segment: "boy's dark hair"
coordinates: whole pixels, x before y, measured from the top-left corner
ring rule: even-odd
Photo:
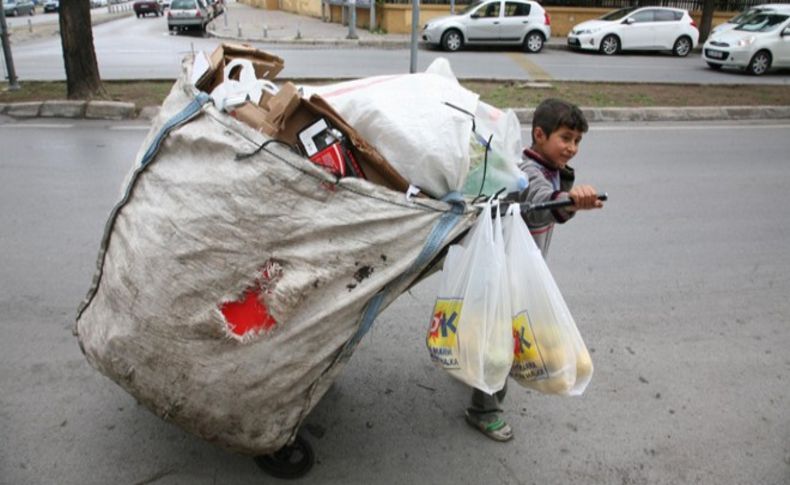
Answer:
[[[534,144],[534,129],[539,126],[548,138],[554,131],[563,126],[584,133],[588,131],[588,123],[583,113],[577,106],[562,100],[554,98],[548,98],[538,105],[533,115],[532,127],[533,133],[532,135]]]

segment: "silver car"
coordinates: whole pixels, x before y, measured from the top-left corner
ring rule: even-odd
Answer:
[[[461,14],[442,17],[429,21],[422,30],[422,39],[426,44],[440,46],[447,51],[457,51],[465,45],[521,45],[527,52],[536,53],[541,51],[545,43],[551,37],[550,17],[543,7],[534,1],[524,0],[478,0],[469,5]]]

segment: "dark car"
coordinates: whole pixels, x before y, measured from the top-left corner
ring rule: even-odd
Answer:
[[[3,4],[4,6],[4,12],[6,16],[35,15],[35,4],[30,0],[4,0]]]
[[[156,16],[162,15],[162,10],[157,0],[138,0],[134,2],[133,7],[135,13],[138,18],[148,14],[152,13]]]
[[[51,13],[58,12],[59,10],[59,0],[47,0],[44,5],[44,12],[47,13]]]

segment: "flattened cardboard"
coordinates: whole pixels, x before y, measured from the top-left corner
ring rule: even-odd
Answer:
[[[239,44],[223,43],[215,49],[209,58],[209,69],[200,77],[195,86],[202,91],[209,93],[218,85],[224,81],[224,69],[228,62],[237,58],[251,60],[258,79],[274,79],[284,67],[284,60],[279,57],[245,44]]]

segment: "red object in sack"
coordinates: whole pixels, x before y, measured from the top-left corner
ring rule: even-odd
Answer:
[[[332,173],[343,178],[346,174],[344,159],[343,150],[341,143],[337,142],[332,144],[310,157],[310,160],[318,165],[327,169]]]
[[[256,333],[262,331],[271,329],[277,322],[269,313],[265,303],[260,297],[260,288],[255,288],[246,290],[241,299],[236,301],[224,303],[219,307],[227,323],[227,328],[234,334],[241,337],[251,332]]]

